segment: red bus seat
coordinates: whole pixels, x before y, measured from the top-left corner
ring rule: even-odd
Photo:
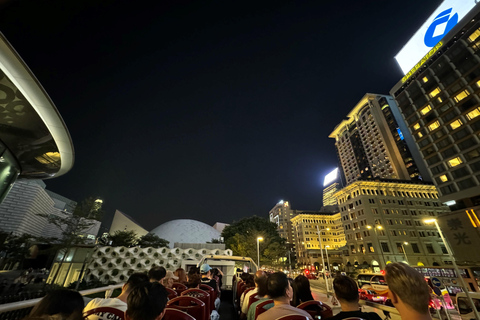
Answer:
[[[208,292],[201,289],[193,288],[186,290],[182,292],[181,296],[188,296],[196,298],[204,302],[205,306],[205,319],[210,319],[210,315],[212,311],[211,306],[211,301],[210,303],[211,298],[210,294]]]
[[[260,303],[256,306],[255,313],[255,318],[256,320],[258,316],[264,312],[268,310],[264,308],[267,305],[273,303],[273,299],[269,299]]]
[[[164,317],[161,319],[166,320],[195,320],[195,318],[190,315],[189,314],[178,309],[168,308],[166,308],[165,311]]]
[[[167,307],[177,309],[186,312],[197,320],[208,320],[205,317],[206,311],[206,307],[204,302],[196,298],[189,296],[179,296],[167,302]]]
[[[302,309],[308,312],[312,317],[313,318],[315,318],[315,316],[321,316],[322,319],[333,317],[333,312],[332,308],[328,305],[323,303],[320,301],[313,300],[311,301],[307,301],[297,306],[297,308]]]

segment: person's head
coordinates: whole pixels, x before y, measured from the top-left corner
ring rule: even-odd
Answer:
[[[158,266],[150,269],[148,273],[148,276],[151,282],[155,281],[157,282],[162,281],[162,280],[166,275],[166,270],[164,267]]]
[[[188,280],[186,284],[187,287],[190,288],[198,288],[201,283],[201,277],[199,274],[195,273],[189,275]]]
[[[398,263],[389,263],[386,267],[386,280],[388,287],[388,295],[395,307],[400,310],[404,307],[415,311],[421,314],[427,314],[430,299],[429,288],[423,276],[413,268],[403,263],[396,262]]]
[[[179,278],[178,281],[182,283],[185,283],[187,280],[187,276],[185,270],[182,268],[178,268],[173,274]]]
[[[268,295],[267,286],[267,274],[264,272],[260,271],[264,275],[259,274],[259,272],[258,270],[257,273],[255,275],[255,282],[257,289],[257,295],[261,297],[267,296]]]
[[[129,295],[127,299],[127,309],[125,312],[125,320],[157,320],[162,319],[164,314],[166,305],[168,300],[168,292],[159,282],[146,282],[144,284],[134,288]]]
[[[247,280],[250,276],[250,274],[245,272],[243,272],[240,276],[241,279],[246,282]]]
[[[32,310],[29,315],[31,317],[39,317],[47,315],[61,315],[62,318],[74,320],[82,320],[84,316],[82,316],[84,305],[84,301],[81,295],[76,291],[64,289],[50,291]]]
[[[359,301],[358,287],[355,281],[351,278],[343,275],[339,275],[334,278],[333,284],[333,288],[336,296],[338,300],[343,301],[350,303],[355,303]]]
[[[211,274],[210,270],[213,269],[207,264],[202,264],[200,268],[200,272],[203,277],[209,277]]]
[[[253,275],[249,275],[249,278],[248,276],[245,282],[247,288],[255,287],[254,275],[253,277]]]
[[[267,280],[267,290],[268,294],[272,299],[277,300],[286,300],[291,301],[293,294],[293,290],[291,286],[285,273],[281,272],[275,272],[270,275]]]
[[[298,305],[302,302],[314,300],[311,292],[309,279],[302,275],[298,275],[294,280],[293,291],[294,289],[294,305]]]
[[[125,284],[122,289],[122,293],[129,294],[132,290],[134,288],[138,286],[142,285],[147,282],[149,282],[149,278],[146,273],[142,273],[138,272],[139,273],[134,273],[130,276]]]
[[[174,282],[178,280],[179,278],[173,274],[173,272],[169,270],[170,271],[167,271],[165,276],[162,282],[161,282],[164,286],[168,288],[172,288]]]

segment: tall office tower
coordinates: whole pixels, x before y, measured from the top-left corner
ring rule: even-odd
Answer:
[[[377,272],[384,268],[388,262],[405,261],[412,265],[442,265],[451,263],[445,247],[435,226],[424,222],[426,218],[430,219],[450,210],[438,200],[438,193],[435,187],[431,184],[419,181],[404,181],[376,179],[372,180],[357,181],[340,190],[336,195],[338,201],[348,249],[348,256],[345,257],[347,266],[366,265]]]
[[[324,186],[323,193],[323,206],[333,206],[337,205],[337,200],[334,196],[334,195],[340,188],[341,187],[340,182],[340,174],[338,168],[335,168],[335,169],[325,176],[323,186]]]
[[[339,124],[328,137],[335,138],[337,151],[346,180],[347,185],[359,179],[370,178],[399,179],[404,180],[428,178],[425,174],[427,171],[417,165],[413,158],[418,156],[411,153],[411,148],[407,144],[409,140],[404,137],[409,133],[402,132],[391,110],[392,106],[396,106],[392,96],[367,93],[348,114],[346,119]]]
[[[277,229],[281,237],[285,239],[287,243],[294,244],[295,242],[295,235],[293,231],[290,219],[297,215],[296,210],[292,210],[288,201],[281,200],[270,210],[269,215],[269,220],[277,224],[278,228]]]
[[[303,268],[307,268],[313,265],[317,267],[322,265],[322,255],[320,249],[327,250],[323,252],[324,256],[324,263],[327,263],[326,253],[330,251],[329,262],[336,267],[340,266],[343,262],[339,248],[345,246],[345,237],[340,214],[337,209],[336,211],[312,212],[301,212],[291,219],[293,229],[297,237],[295,245],[297,256],[297,264],[302,266]],[[319,238],[318,231],[320,231],[321,247]]]
[[[449,0],[442,3],[396,56],[398,62],[405,75],[391,90],[391,94],[395,97],[400,111],[405,120],[418,148],[439,191],[441,201],[450,205],[452,210],[464,215],[472,210],[480,214],[480,56],[480,6],[473,1],[455,1]]]

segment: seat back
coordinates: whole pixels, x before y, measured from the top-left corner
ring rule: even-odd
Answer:
[[[320,301],[313,300],[311,301],[307,301],[297,306],[297,308],[302,309],[308,312],[312,317],[313,318],[315,318],[315,316],[321,316],[322,319],[333,317],[333,312],[332,308],[328,305],[323,303]]]
[[[217,294],[216,296],[216,292],[211,286],[204,284],[200,284],[200,289],[205,291],[209,293],[210,295],[210,311],[213,311],[215,308],[215,301]]]
[[[181,296],[188,296],[196,298],[204,302],[205,306],[205,319],[209,319],[212,310],[211,307],[211,301],[210,303],[211,298],[210,294],[208,292],[201,289],[193,288],[186,290],[182,292]]]
[[[258,304],[255,309],[255,318],[256,320],[258,316],[267,310],[267,309],[263,308],[267,305],[273,303],[273,299],[268,299]]]
[[[178,296],[178,294],[175,290],[168,288],[164,288],[167,290],[168,294],[168,299],[170,300]]]
[[[187,313],[197,320],[207,320],[205,317],[205,303],[198,299],[187,295],[185,296],[179,296],[173,299],[168,301],[167,304],[168,308],[172,308],[177,309],[183,311]]]
[[[306,316],[300,315],[286,315],[276,319],[277,320],[308,320],[310,319]]]
[[[166,320],[195,320],[195,318],[190,315],[189,314],[178,309],[170,308],[166,308],[165,311],[164,317],[161,319]]]
[[[89,316],[94,314],[101,313],[107,313],[114,314],[116,318],[112,318],[112,320],[124,320],[124,311],[115,308],[109,307],[100,307],[92,309],[91,309],[83,313],[84,319],[86,319],[87,320]]]
[[[254,294],[253,294],[251,295],[250,295],[248,303],[248,307],[247,309],[249,308],[251,304],[252,304],[260,299],[258,295]]]
[[[237,299],[239,300],[244,292],[247,288],[247,284],[246,283],[242,283],[242,285],[240,287],[238,292],[237,293]]]
[[[181,295],[181,294],[183,291],[188,289],[184,284],[178,283],[173,283],[172,288],[175,292],[176,291],[178,296]]]

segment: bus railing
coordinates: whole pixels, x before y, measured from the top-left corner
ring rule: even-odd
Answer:
[[[33,299],[8,303],[0,305],[0,314],[10,311],[13,311],[32,307],[39,302],[43,298],[37,298]],[[82,296],[88,295],[100,292],[106,292],[105,297],[109,298],[114,290],[122,287],[124,284],[118,284],[116,285],[111,285],[103,287],[79,291]]]

